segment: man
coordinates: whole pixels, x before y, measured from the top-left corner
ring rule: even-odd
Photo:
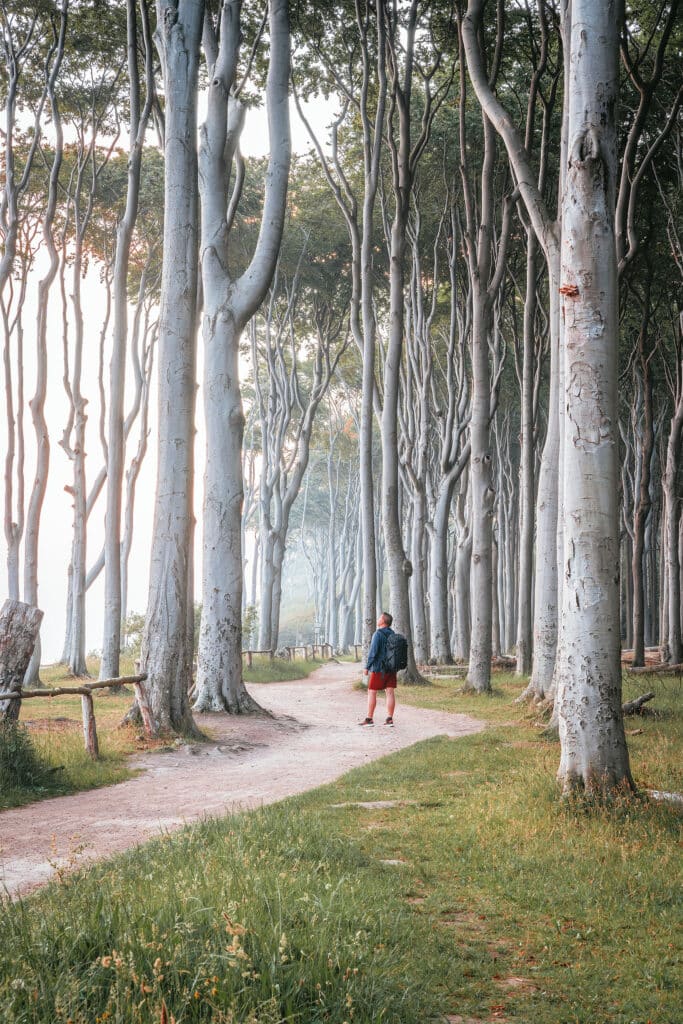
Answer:
[[[383,671],[384,659],[387,637],[393,633],[391,626],[393,618],[388,612],[382,612],[377,622],[377,629],[373,635],[368,654],[364,673],[368,678],[368,700],[367,717],[359,725],[367,727],[373,726],[378,690],[386,690],[386,699],[387,715],[384,725],[393,726],[393,716],[395,708],[395,690],[397,683],[396,673]]]

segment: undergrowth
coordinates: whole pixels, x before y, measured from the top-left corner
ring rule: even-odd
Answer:
[[[23,801],[26,793],[44,796],[59,790],[56,771],[44,760],[31,742],[27,729],[18,723],[0,720],[0,808],[14,806]]]

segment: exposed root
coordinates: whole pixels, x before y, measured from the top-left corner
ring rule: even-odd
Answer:
[[[122,719],[119,725],[120,728],[130,725],[134,727],[142,727],[143,724],[142,715],[136,699],[134,700]]]

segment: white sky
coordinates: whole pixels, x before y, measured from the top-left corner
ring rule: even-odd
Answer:
[[[51,455],[49,479],[41,523],[39,562],[39,603],[45,614],[41,633],[43,663],[54,662],[60,657],[64,639],[67,574],[70,553],[72,512],[71,499],[63,487],[72,483],[72,466],[59,444],[69,408],[62,382],[61,300],[57,283],[52,290],[49,309],[47,421],[50,429]],[[159,363],[155,362],[149,421],[151,430],[148,452],[138,480],[134,540],[129,569],[128,611],[145,612],[147,600],[148,569],[156,472],[156,376]],[[99,407],[97,384],[98,348],[104,305],[96,267],[91,269],[82,287],[86,337],[84,347],[83,393],[89,400],[88,408],[86,473],[89,485],[101,467],[103,458],[98,433]],[[35,286],[42,272],[39,263],[32,280],[33,297],[29,294],[24,314],[26,479],[26,503],[29,497],[35,462],[35,447],[28,405],[35,384]],[[266,111],[249,110],[242,139],[242,149],[246,156],[264,156],[269,151]],[[88,592],[86,650],[101,649],[104,572]],[[196,541],[196,586],[200,588],[202,467],[203,463],[203,418],[199,391],[197,406],[197,428],[195,509],[198,521]],[[103,542],[104,490],[90,517],[88,535],[88,566],[97,558]],[[308,105],[307,116],[323,140],[330,117],[330,106],[323,101]],[[310,148],[309,137],[292,104],[291,115],[293,151],[302,154]],[[6,546],[4,531],[0,531],[0,603],[7,597]],[[1,389],[0,450],[4,461],[7,444],[4,387]],[[128,442],[129,457],[137,448],[138,424],[134,426]],[[107,380],[108,354],[105,361],[105,380]]]

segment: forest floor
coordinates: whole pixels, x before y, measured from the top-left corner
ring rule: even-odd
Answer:
[[[185,744],[132,757],[129,765],[140,774],[117,785],[55,798],[0,813],[0,885],[11,895],[26,892],[89,861],[100,859],[201,818],[262,806],[335,780],[349,770],[436,735],[458,737],[482,731],[486,723],[467,715],[402,706],[399,688],[395,728],[383,727],[384,709],[380,696],[374,728],[358,727],[365,713],[366,693],[353,687],[359,676],[358,665],[328,663],[305,680],[273,684],[249,684],[249,692],[271,714],[232,717],[206,714],[197,716],[198,725],[212,738],[208,743]]]

